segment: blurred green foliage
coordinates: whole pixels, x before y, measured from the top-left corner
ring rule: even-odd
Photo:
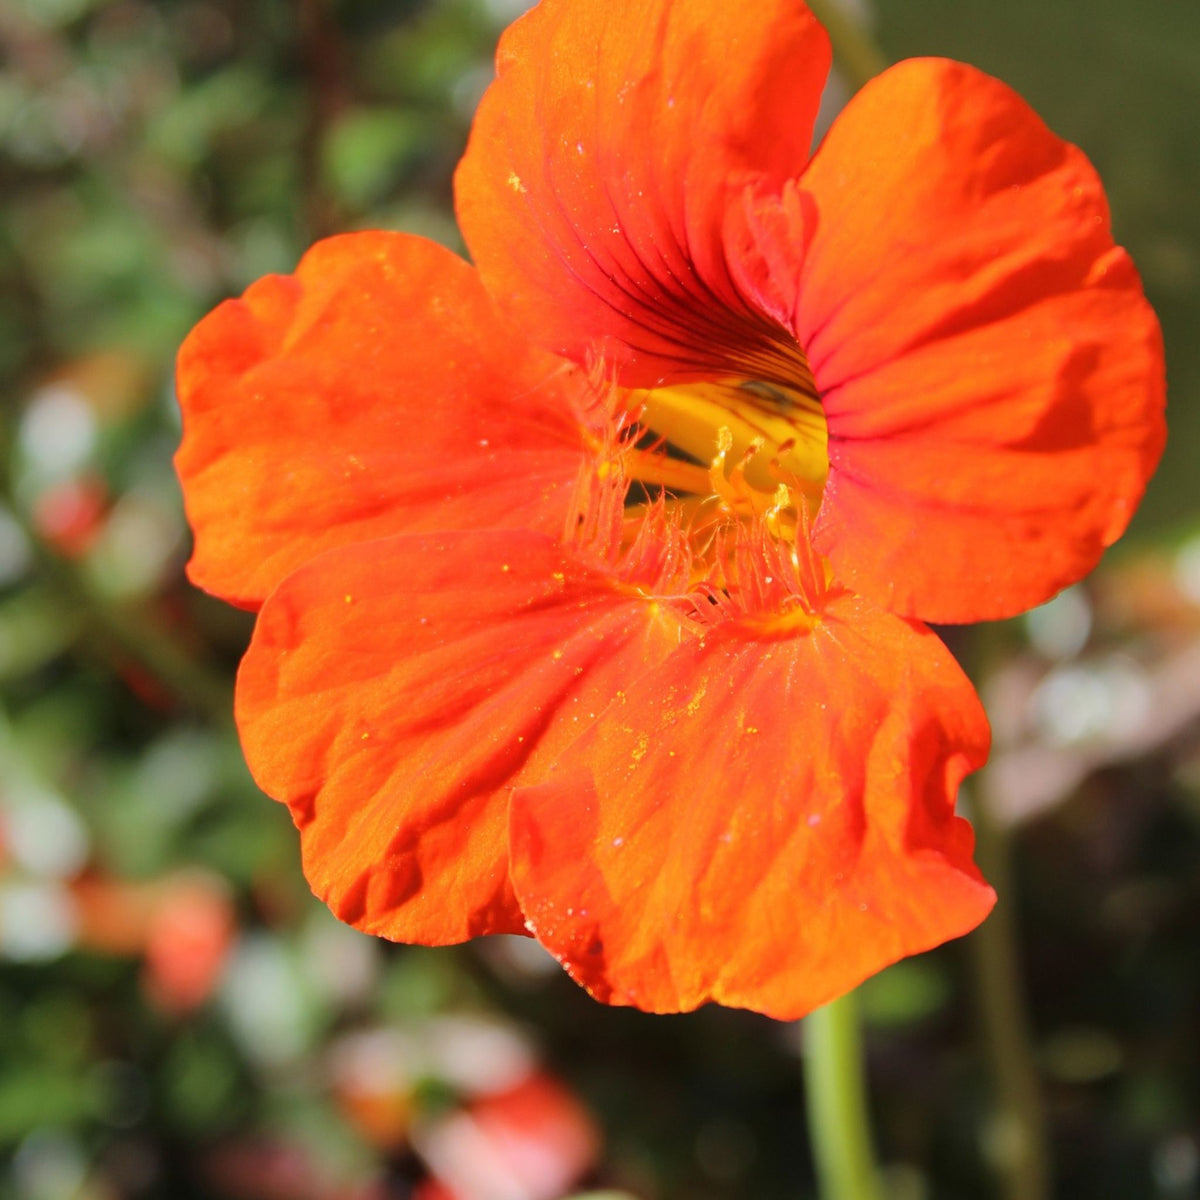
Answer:
[[[287,814],[258,793],[246,774],[229,718],[232,677],[249,619],[192,591],[181,576],[188,540],[169,460],[178,434],[169,373],[176,345],[207,308],[265,272],[290,269],[309,241],[332,230],[381,225],[458,243],[449,186],[499,29],[520,6],[497,0],[9,0],[0,5],[0,772],[0,1197],[13,1199],[410,1197],[429,1182],[430,1143],[446,1114],[476,1104],[497,1064],[543,1061],[572,1089],[604,1132],[604,1149],[576,1183],[656,1200],[811,1195],[793,1029],[718,1009],[665,1020],[595,1006],[530,945],[499,940],[457,951],[390,948],[338,926],[306,891]],[[1070,779],[1020,816],[1018,884],[1036,1052],[1046,1083],[1061,1196],[1116,1200],[1200,1196],[1200,916],[1200,703],[1169,671],[1200,646],[1200,551],[1193,463],[1200,447],[1200,9],[1191,4],[1020,0],[994,7],[943,0],[877,0],[875,30],[889,55],[944,53],[972,61],[1018,86],[1058,132],[1082,145],[1108,181],[1118,236],[1131,247],[1165,324],[1174,440],[1123,561],[1050,615],[1001,628],[982,682],[997,725],[998,763],[1029,751]],[[997,1140],[967,957],[953,946],[887,971],[864,988],[877,1123],[896,1197],[987,1195]]]

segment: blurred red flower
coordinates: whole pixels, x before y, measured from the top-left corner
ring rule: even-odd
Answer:
[[[547,1075],[538,1072],[509,1090],[485,1097],[428,1124],[418,1134],[417,1145],[433,1177],[416,1188],[416,1200],[555,1200],[566,1192],[594,1162],[599,1135],[584,1107],[560,1084]]]
[[[147,881],[126,881],[94,873],[81,876],[72,886],[80,921],[79,942],[87,950],[114,955],[142,955],[144,959],[143,985],[149,998],[165,1011],[180,1014],[190,1012],[206,1002],[218,986],[237,931],[232,899],[225,881],[204,871],[184,871]]]
[[[704,0],[545,0],[506,32],[457,177],[457,213],[476,267],[414,236],[369,232],[319,243],[291,276],[266,278],[201,322],[181,351],[179,381],[186,431],[177,462],[197,540],[190,574],[199,585],[261,614],[238,680],[237,716],[248,761],[263,789],[292,806],[312,887],[344,921],[393,939],[444,944],[491,932],[531,932],[599,999],[663,1012],[714,1000],[795,1018],[891,962],[973,928],[994,900],[971,861],[971,829],[952,813],[957,784],[987,756],[988,723],[968,682],[924,621],[959,622],[1013,615],[1082,576],[1124,529],[1162,449],[1161,336],[1127,255],[1113,244],[1102,187],[1081,152],[1055,137],[1009,88],[969,67],[937,59],[903,62],[864,87],[808,156],[830,52],[825,33],[797,0],[731,8]]]
[[[103,528],[109,504],[109,496],[103,480],[94,475],[78,475],[57,482],[38,494],[33,506],[33,519],[39,534],[59,553],[70,558],[81,557],[92,547]]]

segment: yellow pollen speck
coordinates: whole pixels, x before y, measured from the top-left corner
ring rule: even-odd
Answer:
[[[509,572],[511,568],[509,564],[506,563],[501,565],[501,572]]]
[[[523,194],[528,191],[520,178],[515,172],[510,171],[507,181],[509,187],[517,193]]]
[[[365,732],[361,734],[361,740],[369,740],[371,736],[370,732]]]
[[[353,596],[350,594],[344,594],[344,601],[347,605],[353,603]]]
[[[557,649],[552,652],[552,659],[556,661],[561,660],[563,656],[563,652],[561,649]]]
[[[561,583],[565,582],[565,577],[564,573],[560,572],[554,572],[552,577],[556,582]]]

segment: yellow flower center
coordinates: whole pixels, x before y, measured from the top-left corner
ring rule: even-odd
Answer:
[[[807,362],[797,350],[766,379],[732,378],[629,391],[623,403],[643,434],[624,462],[625,478],[633,485],[627,504],[662,493],[665,500],[698,535],[692,539],[698,569],[712,559],[703,531],[731,521],[750,525],[773,539],[795,544],[798,528],[809,526],[819,509],[828,473],[827,424]]]
[[[745,512],[747,504],[759,515],[780,502],[780,487],[786,488],[793,504],[804,502],[811,518],[818,508],[828,472],[827,428],[823,410],[814,393],[755,380],[729,380],[673,386],[631,393],[632,409],[641,411],[640,425],[663,438],[669,447],[689,457],[641,452],[629,466],[630,478],[692,496],[711,495],[732,512]]]
[[[619,546],[631,580],[652,581],[657,594],[693,598],[693,611],[706,623],[731,617],[767,636],[786,636],[811,625],[830,580],[828,565],[811,547],[808,534],[821,502],[828,471],[827,430],[823,410],[804,361],[796,386],[753,379],[725,379],[614,393],[620,439],[613,459],[601,453],[583,493],[575,533],[593,544]]]

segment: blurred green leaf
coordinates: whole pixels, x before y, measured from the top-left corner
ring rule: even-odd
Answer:
[[[50,28],[65,25],[79,18],[91,9],[104,2],[104,0],[11,0],[25,18],[43,27]]]
[[[606,1190],[607,1191],[591,1191],[584,1193],[575,1193],[566,1200],[637,1200],[632,1194],[627,1192]]]
[[[229,1042],[202,1028],[181,1031],[170,1047],[163,1069],[162,1080],[168,1117],[181,1129],[196,1133],[210,1134],[237,1122],[245,1110],[241,1071]]]
[[[864,1020],[871,1025],[882,1028],[901,1027],[917,1023],[934,1015],[945,1006],[950,996],[950,986],[940,963],[930,958],[917,957],[902,960],[861,984],[859,995]]]
[[[179,91],[173,99],[152,115],[146,130],[146,151],[161,163],[179,170],[194,170],[212,151],[214,141],[222,132],[250,127],[271,101],[272,88],[258,67],[252,63],[238,62],[221,69],[205,80]]]
[[[402,1022],[452,1009],[473,991],[455,955],[436,952],[423,947],[411,946],[396,953],[387,965],[379,992],[379,1010],[385,1018]]]
[[[83,626],[82,615],[55,590],[42,584],[36,584],[0,600],[0,683],[19,678],[43,667],[67,648],[78,636]]]
[[[324,144],[324,166],[329,181],[337,196],[346,204],[356,209],[363,208],[381,199],[394,185],[403,172],[432,143],[428,122],[415,113],[401,109],[357,109],[344,114],[331,128]]]
[[[493,31],[480,6],[468,0],[444,0],[439,4],[426,6],[418,19],[410,24],[402,24],[383,36],[372,39],[365,48],[363,68],[367,82],[378,94],[423,101],[430,105],[445,104],[475,68],[488,68],[494,50]]]
[[[77,1073],[57,1071],[41,1061],[0,1069],[0,1145],[11,1145],[34,1130],[48,1126],[68,1127],[85,1123],[93,1119],[101,1107],[101,1098],[96,1088],[82,1083]]]

